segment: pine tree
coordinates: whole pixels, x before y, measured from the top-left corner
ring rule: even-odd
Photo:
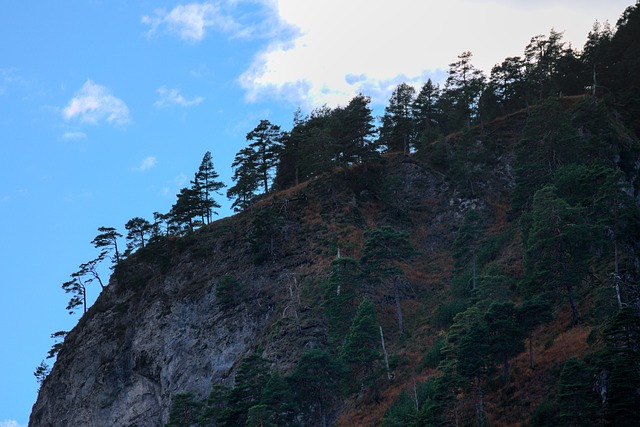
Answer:
[[[607,370],[609,374],[606,411],[605,416],[608,422],[617,426],[633,426],[640,418],[640,395],[638,391],[640,387],[640,315],[635,307],[624,307],[607,323],[604,333],[605,348],[601,356],[603,368]]]
[[[577,324],[580,320],[580,315],[574,293],[586,274],[589,256],[586,252],[589,246],[590,236],[590,228],[584,219],[583,209],[571,206],[556,194],[556,188],[552,185],[547,185],[534,194],[532,217],[533,221],[527,244],[525,265],[535,284],[540,287],[540,291],[565,289],[572,312],[573,323]]]
[[[478,104],[486,79],[482,71],[475,68],[471,63],[472,53],[467,50],[458,56],[458,61],[449,64],[449,75],[446,81],[445,90],[454,100],[455,109],[461,122],[460,124],[465,123],[467,127],[471,126],[472,121],[476,119],[479,115]]]
[[[344,368],[336,358],[323,349],[316,348],[303,352],[289,380],[292,385],[301,408],[309,408],[311,417],[314,421],[313,425],[327,426],[329,412],[340,397],[338,392],[340,380],[344,374]]]
[[[440,89],[438,84],[434,85],[431,79],[428,79],[416,97],[411,107],[411,115],[414,123],[415,137],[415,143],[419,149],[427,149],[427,145],[437,140],[442,131],[440,123],[442,113],[439,108],[438,101],[440,94]]]
[[[595,411],[597,404],[597,397],[593,392],[593,384],[594,376],[591,368],[582,361],[572,356],[565,362],[560,376],[558,393],[559,419],[562,425],[579,427],[591,424],[595,418]]]
[[[231,206],[237,211],[241,211],[251,206],[252,201],[258,192],[259,186],[259,177],[257,171],[257,160],[252,149],[245,147],[236,154],[232,167],[234,168],[234,173],[232,178],[236,185],[229,188],[226,195],[230,199],[235,199]]]
[[[345,339],[344,345],[340,349],[340,359],[349,369],[349,378],[353,381],[352,386],[357,384],[366,386],[373,387],[377,378],[379,368],[378,363],[381,358],[379,339],[379,334],[376,309],[374,305],[369,299],[365,298],[359,305],[355,315]]]
[[[123,237],[122,235],[116,231],[116,229],[112,227],[99,227],[98,230],[99,234],[93,239],[91,243],[95,246],[93,247],[100,249],[104,247],[107,252],[113,251],[112,262],[117,266],[120,261],[120,255],[118,247],[118,239]]]
[[[524,349],[523,342],[524,332],[523,325],[518,322],[517,313],[514,303],[510,301],[493,302],[487,310],[484,316],[484,320],[487,324],[488,334],[487,338],[489,354],[493,357],[494,361],[502,364],[506,390],[510,390],[510,373],[509,360],[518,354]]]
[[[147,243],[151,229],[151,224],[147,220],[140,217],[134,217],[125,224],[125,228],[127,232],[126,238],[127,242],[127,252],[130,253],[136,249],[144,249],[146,243]]]
[[[261,120],[259,124],[252,131],[247,134],[246,138],[249,143],[248,147],[253,151],[253,157],[257,171],[257,176],[264,190],[264,194],[268,193],[270,187],[272,175],[277,165],[278,158],[281,147],[282,133],[279,126],[271,124],[268,120]]]
[[[382,126],[380,130],[380,144],[386,146],[387,151],[401,151],[407,154],[410,152],[410,148],[414,146],[414,122],[412,114],[412,107],[415,97],[415,89],[411,86],[405,83],[401,83],[396,88],[389,99],[389,103],[382,118]]]
[[[196,191],[198,192],[203,213],[203,223],[210,223],[212,220],[212,215],[217,213],[213,210],[221,207],[215,200],[214,193],[220,194],[220,190],[225,187],[225,183],[216,179],[220,176],[215,170],[212,159],[211,152],[207,151],[204,156],[198,170],[192,183]]]

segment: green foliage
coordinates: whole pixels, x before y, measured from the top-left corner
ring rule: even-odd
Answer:
[[[302,354],[294,371],[288,379],[295,394],[296,401],[304,414],[313,421],[312,425],[326,425],[326,420],[329,412],[341,396],[339,392],[340,381],[345,374],[345,366],[325,349],[312,349],[306,351]]]
[[[174,396],[172,400],[172,404],[169,416],[169,420],[165,427],[189,427],[197,424],[201,416],[203,405],[192,393],[179,393]]]
[[[556,169],[563,165],[574,163],[581,158],[580,151],[579,139],[568,114],[562,107],[557,99],[550,98],[534,109],[527,119],[522,136],[517,148],[515,169],[516,177],[516,185],[513,198],[513,208],[517,210],[530,206],[534,193],[544,185],[550,182]]]
[[[240,301],[243,296],[244,287],[242,283],[237,280],[234,276],[228,274],[221,277],[216,288],[216,297],[221,305],[225,308],[230,308],[236,305]]]
[[[250,408],[261,403],[262,394],[269,379],[268,370],[265,359],[256,353],[253,353],[243,359],[236,373],[235,381],[235,385],[228,395],[228,405],[227,410],[223,411],[219,418],[221,424],[227,426],[237,426],[246,424],[248,413]]]
[[[418,253],[409,242],[407,234],[399,232],[388,226],[384,226],[377,229],[371,230],[364,233],[366,239],[360,261],[367,273],[379,279],[383,279],[395,275],[402,274],[402,269],[397,266],[397,262],[409,259]]]
[[[266,207],[256,212],[252,219],[252,226],[246,238],[250,245],[253,264],[259,264],[273,258],[276,252],[276,244],[280,234],[280,228],[282,219],[274,207]]]
[[[377,314],[373,303],[369,299],[365,298],[359,305],[346,337],[343,345],[340,349],[340,361],[350,368],[348,377],[351,381],[351,388],[356,387],[361,385],[371,386],[378,375],[379,368],[378,363],[382,357],[380,350]]]
[[[95,248],[100,249],[105,248],[102,250],[107,251],[105,255],[112,251],[113,251],[113,255],[111,259],[114,265],[117,265],[120,261],[120,254],[118,248],[118,238],[121,238],[122,236],[115,228],[111,227],[99,227],[98,230],[99,234],[92,240],[91,244],[93,244]]]
[[[534,281],[534,285],[539,286],[539,292],[562,289],[566,290],[572,311],[573,320],[576,324],[580,319],[573,293],[574,288],[580,285],[587,271],[589,243],[591,239],[590,228],[583,217],[583,209],[571,206],[557,195],[555,186],[548,185],[536,192],[533,200],[532,227],[526,245],[527,249],[525,258],[527,271]]]
[[[603,335],[605,347],[601,356],[602,366],[609,374],[608,385],[606,418],[612,425],[631,426],[640,418],[640,395],[638,391],[640,387],[640,315],[635,307],[625,307],[618,312],[607,324]]]
[[[127,232],[126,238],[127,242],[127,253],[130,253],[137,249],[143,249],[149,238],[152,227],[150,223],[146,219],[139,217],[134,217],[125,224],[125,228]]]
[[[362,280],[361,272],[358,264],[353,258],[341,257],[332,261],[331,266],[331,274],[325,289],[323,307],[329,321],[329,337],[331,341],[337,345],[341,345],[347,330],[356,311],[357,292]]]
[[[415,98],[415,89],[411,86],[405,83],[401,83],[396,88],[392,94],[387,107],[385,107],[385,113],[382,119],[382,126],[380,130],[380,137],[381,145],[385,145],[388,152],[400,151],[408,154],[414,145],[414,121],[412,115],[412,108]]]
[[[594,377],[592,368],[579,359],[572,357],[564,363],[559,382],[559,390],[557,398],[559,411],[558,417],[562,425],[571,426],[582,426],[587,425],[595,419],[595,410],[597,406],[597,397],[593,391],[593,381]]]
[[[428,368],[436,368],[440,363],[443,359],[443,349],[445,345],[446,341],[445,337],[442,335],[438,335],[429,349],[425,353],[422,360],[423,365]]]
[[[50,372],[50,368],[48,364],[43,361],[41,361],[39,365],[36,368],[33,374],[35,377],[38,384],[38,390],[39,390],[43,383],[45,379],[46,379]]]

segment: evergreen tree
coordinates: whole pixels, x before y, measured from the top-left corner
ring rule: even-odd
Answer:
[[[540,287],[542,291],[546,289],[557,291],[561,289],[565,290],[570,304],[574,324],[578,324],[580,317],[574,291],[581,283],[587,271],[590,234],[590,228],[584,219],[583,210],[577,207],[572,207],[565,201],[557,196],[556,189],[553,185],[547,185],[535,193],[533,204],[531,232],[528,237],[525,265],[535,284]]]
[[[470,127],[472,122],[479,116],[478,104],[486,79],[482,71],[475,68],[471,63],[472,53],[467,50],[458,56],[458,61],[449,64],[449,75],[446,81],[445,90],[454,100],[455,111],[461,124],[465,123],[467,127]]]
[[[220,194],[220,190],[226,186],[222,181],[218,181],[219,174],[215,170],[212,159],[211,152],[207,151],[204,156],[198,170],[192,183],[199,196],[203,217],[202,221],[207,224],[211,222],[213,214],[218,214],[213,210],[221,207],[214,199],[214,193]]]
[[[229,188],[226,196],[230,199],[236,198],[231,206],[237,211],[241,211],[251,206],[252,201],[258,192],[259,186],[259,178],[257,170],[257,160],[252,149],[246,147],[238,152],[235,157],[232,167],[234,168],[234,173],[232,178],[236,185]]]
[[[605,417],[611,425],[620,426],[634,426],[640,418],[640,372],[640,315],[635,307],[623,307],[607,324],[603,335],[605,347],[601,356],[603,362],[602,367],[608,371],[609,375],[606,412]]]
[[[402,290],[401,286],[406,283],[403,279],[404,272],[397,262],[408,260],[417,253],[408,240],[408,235],[395,231],[392,227],[384,226],[377,229],[365,232],[365,243],[360,261],[364,268],[365,273],[376,283],[389,283],[395,303],[400,334],[404,333],[404,318],[401,305]]]
[[[149,237],[152,226],[147,220],[140,217],[134,217],[125,224],[125,228],[127,232],[126,238],[127,242],[127,252],[130,253],[137,249],[144,249],[146,243]]]
[[[200,192],[198,188],[194,186],[182,188],[176,196],[177,198],[169,213],[170,221],[173,225],[173,229],[174,233],[181,234],[193,232],[196,227],[203,223],[197,217],[203,217],[202,200],[200,197]]]
[[[338,392],[340,380],[344,373],[344,368],[339,361],[325,350],[316,348],[306,351],[302,354],[294,371],[289,378],[301,408],[308,408],[310,417],[313,421],[313,425],[327,426],[329,412],[340,397]]]
[[[573,426],[578,427],[591,424],[595,419],[595,410],[597,403],[597,398],[593,391],[593,384],[594,377],[592,369],[582,361],[574,357],[572,357],[565,362],[560,376],[558,396],[557,397],[559,409],[559,419],[562,426]]]
[[[373,142],[373,137],[376,132],[373,122],[372,112],[369,106],[371,101],[369,97],[359,94],[351,100],[347,106],[343,108],[337,108],[332,113],[332,118],[330,122],[332,128],[331,132],[334,137],[334,146],[336,147],[335,160],[337,165],[345,167],[358,162],[363,163],[375,156],[376,151]]]
[[[48,364],[43,361],[41,361],[34,372],[34,375],[38,384],[38,390],[39,390],[43,383],[45,379],[46,379],[50,372],[50,368]]]
[[[104,248],[104,249],[108,255],[108,252],[113,251],[113,255],[111,259],[113,263],[117,266],[120,261],[120,255],[118,247],[118,238],[122,238],[122,235],[116,231],[116,229],[112,227],[99,227],[98,230],[99,234],[93,239],[91,243],[98,249]]]
[[[260,404],[262,393],[269,379],[266,360],[256,353],[254,353],[244,358],[237,371],[235,379],[235,385],[228,395],[228,410],[222,413],[220,419],[221,424],[227,426],[240,426],[246,424],[248,413],[250,408],[255,405]]]
[[[497,363],[502,363],[506,390],[510,390],[510,373],[509,360],[521,352],[524,348],[522,340],[524,335],[523,325],[518,322],[517,313],[514,303],[510,301],[503,302],[493,302],[489,307],[484,316],[484,320],[487,325],[488,333],[487,340],[489,353]]]
[[[253,151],[253,157],[258,179],[264,190],[264,194],[268,193],[270,187],[272,175],[277,165],[278,158],[281,147],[282,133],[279,126],[271,124],[268,120],[262,120],[252,131],[247,134],[246,138],[249,143],[248,147]]]
[[[551,320],[551,306],[549,302],[540,295],[527,300],[519,307],[517,314],[519,324],[528,335],[529,347],[529,365],[531,369],[535,368],[533,350],[533,333],[535,328],[539,325]]]
[[[195,425],[198,423],[201,415],[203,406],[202,402],[198,401],[192,393],[179,393],[174,396],[172,400],[172,404],[169,416],[169,420],[165,427],[185,427]]]
[[[521,57],[508,57],[502,63],[495,65],[492,69],[489,84],[496,96],[501,109],[502,115],[514,111],[524,107],[528,108],[530,102],[527,96],[528,92],[525,63]]]
[[[345,339],[344,345],[340,349],[340,360],[349,368],[349,377],[352,382],[352,386],[356,385],[374,387],[378,374],[378,363],[381,358],[379,339],[379,332],[377,323],[377,315],[374,304],[369,299],[365,298],[359,305],[355,315]]]
[[[382,119],[382,126],[380,130],[380,141],[382,145],[386,146],[387,151],[401,151],[408,154],[410,150],[414,145],[414,123],[412,113],[412,107],[415,97],[415,89],[411,86],[405,83],[400,83],[393,92],[389,100],[389,104],[385,109],[385,113]]]
[[[360,270],[358,264],[353,258],[341,257],[332,261],[331,266],[331,274],[325,292],[324,309],[329,321],[329,336],[330,340],[341,345],[347,330],[356,311],[357,306],[356,301],[357,293],[357,289],[362,279]]]
[[[431,79],[428,79],[416,97],[411,107],[411,115],[414,123],[415,137],[415,142],[419,149],[426,149],[427,145],[431,143],[437,139],[441,133],[440,119],[442,114],[437,103],[440,96],[440,89],[438,84],[434,85]]]

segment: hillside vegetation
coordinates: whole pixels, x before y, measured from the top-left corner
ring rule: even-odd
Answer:
[[[95,246],[105,248],[98,261],[114,253],[114,272],[108,285],[59,347],[56,365],[44,380],[29,425],[88,425],[97,418],[116,425],[221,426],[286,426],[309,425],[363,426],[530,425],[638,425],[640,418],[640,76],[640,5],[627,9],[614,30],[595,26],[582,53],[565,46],[559,33],[534,37],[523,58],[508,58],[487,78],[471,65],[469,51],[459,56],[443,89],[428,81],[417,95],[409,85],[398,86],[376,130],[366,96],[358,95],[345,107],[318,109],[305,118],[298,114],[289,133],[265,120],[246,136],[250,144],[236,155],[234,183],[228,192],[239,214],[212,222],[213,194],[223,188],[206,157],[190,188],[182,190],[172,211],[150,223],[131,224],[128,251],[120,260],[114,228]],[[79,307],[87,290],[77,282],[92,271],[90,263],[66,285],[76,294],[69,307]]]

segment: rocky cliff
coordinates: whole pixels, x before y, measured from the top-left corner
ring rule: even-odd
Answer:
[[[187,393],[201,403],[217,384],[233,386],[243,359],[252,354],[263,356],[271,372],[286,375],[294,370],[306,349],[329,348],[336,359],[341,346],[330,335],[330,319],[325,307],[332,262],[336,257],[350,257],[361,271],[351,304],[367,298],[374,304],[390,358],[386,374],[345,394],[336,386],[333,405],[315,411],[303,408],[294,418],[296,425],[321,425],[320,420],[339,425],[381,425],[385,412],[397,407],[396,419],[417,420],[452,419],[473,425],[480,403],[486,408],[486,419],[496,425],[514,425],[536,416],[532,410],[553,411],[562,364],[571,357],[601,350],[602,325],[616,313],[610,285],[599,279],[610,273],[612,244],[590,254],[590,270],[577,294],[586,322],[570,330],[563,290],[553,292],[553,315],[540,316],[535,335],[513,335],[523,348],[499,360],[512,370],[512,383],[505,386],[490,354],[476,355],[486,342],[462,349],[462,341],[474,339],[475,324],[491,330],[491,302],[502,301],[501,310],[525,310],[524,301],[543,287],[527,276],[524,263],[537,255],[526,250],[522,231],[545,222],[530,214],[532,193],[553,179],[553,171],[578,159],[572,154],[552,166],[548,159],[564,155],[542,123],[553,123],[541,114],[521,112],[435,142],[413,157],[390,153],[375,161],[334,172],[268,196],[243,213],[217,221],[185,237],[164,237],[131,255],[116,267],[108,286],[67,337],[50,374],[43,383],[30,418],[29,426],[159,426],[168,423],[176,395]],[[604,161],[624,171],[630,190],[637,197],[639,143],[611,117],[597,122],[589,100],[563,99],[563,109],[571,112],[557,128],[570,133],[566,140],[587,165]],[[367,274],[363,254],[369,231],[384,227],[404,233],[415,251],[411,259],[394,261],[395,276],[389,283]],[[634,233],[621,248],[621,268],[631,284],[637,275],[637,240]],[[454,372],[459,357],[482,357],[482,374]],[[537,355],[535,376],[529,366],[524,346],[526,338]],[[631,285],[622,298],[637,302],[637,289]],[[515,191],[523,201],[519,211],[512,209]],[[547,173],[530,176],[528,167]],[[485,386],[479,404],[476,389]],[[565,202],[576,203],[571,191]],[[586,184],[576,181],[566,188]]]
[[[326,277],[328,264],[343,242],[342,255],[355,255],[359,249],[347,242],[387,216],[387,210],[402,220],[420,212],[432,213],[422,227],[424,244],[430,252],[449,241],[464,208],[484,202],[457,197],[442,176],[402,156],[394,156],[369,167],[369,171],[353,170],[310,182],[261,202],[248,212],[218,221],[185,238],[167,238],[133,254],[117,268],[105,290],[66,338],[53,370],[42,386],[30,419],[30,426],[157,426],[167,422],[173,395],[182,392],[190,392],[205,398],[214,383],[233,384],[234,370],[242,357],[260,347],[274,369],[285,370],[293,365],[303,350],[326,342],[326,327],[317,305],[300,298],[304,285]],[[233,277],[232,285],[239,288],[221,302],[220,282],[225,277]]]

